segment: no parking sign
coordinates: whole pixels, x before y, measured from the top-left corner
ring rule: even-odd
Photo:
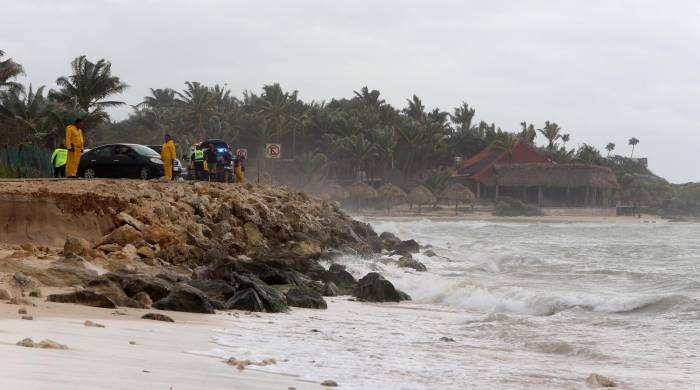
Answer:
[[[266,147],[265,152],[266,158],[277,159],[281,158],[281,144],[266,144]]]

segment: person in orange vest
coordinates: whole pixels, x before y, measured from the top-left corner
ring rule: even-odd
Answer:
[[[78,117],[74,122],[66,127],[66,142],[65,144],[67,149],[66,168],[66,177],[71,178],[76,178],[81,155],[84,148],[84,142],[81,122],[83,121]]]
[[[169,134],[166,134],[164,140],[164,144],[162,145],[161,156],[164,166],[164,175],[166,181],[171,181],[173,176],[173,163],[176,158],[176,150],[174,142],[172,138]]]

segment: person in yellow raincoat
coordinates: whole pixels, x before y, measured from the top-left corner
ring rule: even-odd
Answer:
[[[164,144],[162,145],[161,156],[164,166],[164,174],[166,181],[171,181],[173,176],[173,163],[176,158],[176,153],[175,144],[172,138],[169,134],[165,134]]]
[[[241,185],[244,181],[244,174],[245,168],[244,170],[243,162],[245,159],[245,155],[242,153],[238,153],[238,154],[234,160],[234,165],[235,183],[241,183]]]
[[[83,121],[78,117],[74,122],[66,127],[66,142],[65,144],[67,149],[66,168],[66,177],[71,178],[76,178],[81,155],[84,148],[84,142],[81,122]]]

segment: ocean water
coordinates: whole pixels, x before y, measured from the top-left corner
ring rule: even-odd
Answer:
[[[377,271],[413,297],[413,301],[399,304],[371,304],[348,301],[348,297],[331,298],[328,311],[294,309],[288,314],[241,315],[231,318],[230,326],[213,332],[214,348],[199,353],[225,358],[253,359],[276,358],[279,364],[258,369],[297,375],[309,381],[336,380],[342,389],[589,389],[585,381],[592,372],[610,377],[625,389],[700,389],[700,225],[680,223],[509,223],[466,221],[371,221],[375,231],[389,231],[404,239],[412,238],[434,251],[438,256],[415,255],[429,268],[427,273],[399,268],[384,260],[348,256],[338,259],[358,278],[370,271]]]

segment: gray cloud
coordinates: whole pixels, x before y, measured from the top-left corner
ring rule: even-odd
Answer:
[[[186,80],[226,84],[238,94],[245,89],[258,90],[263,83],[280,82],[284,88],[300,90],[302,98],[320,100],[349,95],[364,85],[381,90],[390,103],[403,107],[405,99],[416,92],[430,108],[450,109],[465,100],[477,108],[477,117],[514,131],[524,119],[538,125],[552,119],[572,134],[572,144],[587,142],[602,149],[609,140],[617,143],[619,153],[629,153],[626,140],[633,135],[641,139],[637,155],[649,157],[652,170],[674,181],[698,180],[699,155],[695,150],[700,138],[695,130],[700,93],[700,52],[696,49],[700,36],[700,7],[693,1],[664,2],[631,0],[547,1],[266,1],[131,1],[26,0],[5,2],[2,6],[6,19],[0,26],[0,47],[24,66],[32,83],[52,86],[57,77],[67,73],[69,60],[84,53],[91,59],[105,58],[113,62],[113,71],[132,86],[121,98],[136,105],[151,87],[181,87]],[[114,117],[124,117],[129,110],[114,111]]]

